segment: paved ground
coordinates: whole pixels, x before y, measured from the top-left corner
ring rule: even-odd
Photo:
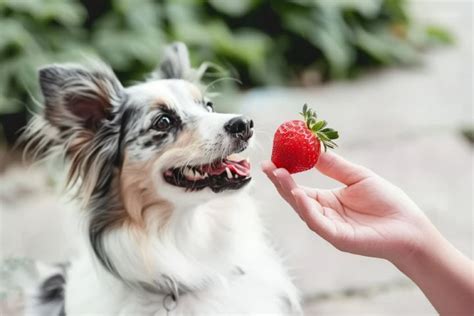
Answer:
[[[295,117],[302,104],[306,102],[316,108],[342,135],[338,152],[346,157],[371,168],[407,191],[451,242],[472,258],[473,254],[473,148],[460,136],[459,127],[473,123],[472,3],[468,1],[435,2],[425,1],[415,4],[416,13],[423,19],[445,23],[458,35],[458,41],[455,47],[431,51],[426,56],[424,65],[416,69],[393,69],[369,75],[357,81],[336,83],[313,89],[267,89],[251,91],[237,99],[238,108],[253,117],[256,123],[259,142],[251,154],[255,164],[269,157],[273,132],[281,121]],[[373,314],[378,315],[429,315],[436,314],[420,291],[387,262],[341,253],[310,232],[279,198],[263,176],[256,171],[254,189],[276,245],[286,257],[297,284],[304,293],[306,314],[335,315]],[[24,256],[49,261],[59,261],[69,256],[74,250],[69,241],[74,239],[74,233],[68,229],[69,211],[58,206],[56,195],[46,189],[49,180],[43,169],[32,168],[28,170],[13,168],[0,175],[0,258]],[[337,184],[309,171],[296,177],[301,184],[322,187],[331,187]],[[0,278],[0,290],[8,288],[8,280]]]
[[[440,2],[423,2],[416,5],[417,12],[427,20],[432,16],[450,26],[458,36],[457,47],[427,53],[424,65],[418,69],[395,69],[374,74],[355,82],[338,83],[310,91],[304,90],[271,89],[251,92],[241,102],[260,128],[260,142],[254,153],[254,162],[270,157],[272,134],[281,121],[294,117],[303,103],[308,103],[316,108],[341,134],[339,153],[376,171],[408,192],[449,240],[468,256],[473,257],[473,148],[460,136],[459,126],[473,124],[472,4],[466,1],[447,4]],[[436,314],[423,295],[388,262],[341,253],[307,230],[305,226],[277,196],[275,190],[267,185],[269,181],[260,175],[256,180],[258,196],[262,198],[266,217],[277,243],[288,256],[288,262],[294,269],[297,283],[307,296],[307,314],[332,315],[370,314],[383,315],[403,314],[407,315]],[[296,176],[301,184],[329,188],[337,184],[314,173],[309,172]]]

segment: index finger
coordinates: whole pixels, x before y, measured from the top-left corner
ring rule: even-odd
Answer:
[[[364,167],[351,162],[332,152],[322,152],[317,162],[316,167],[319,171],[325,175],[338,181],[348,186],[352,185],[365,179],[375,174],[368,169]]]

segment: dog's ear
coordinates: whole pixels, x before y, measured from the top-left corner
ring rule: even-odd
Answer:
[[[103,120],[109,118],[113,112],[114,108],[118,106],[123,93],[123,87],[111,70],[104,66],[100,66],[98,70],[90,71],[79,66],[61,65],[50,65],[39,70],[39,80],[41,91],[44,97],[45,105],[44,115],[46,120],[52,125],[64,131],[73,128],[81,128],[91,130],[96,130]]]
[[[156,77],[162,79],[187,79],[191,71],[191,67],[188,50],[185,44],[180,42],[176,42],[166,47],[164,51],[164,57],[162,61],[157,70],[153,73],[153,77]]]
[[[125,95],[123,87],[110,69],[96,62],[91,70],[75,65],[51,65],[39,70],[39,81],[44,100],[44,110],[41,117],[36,118],[37,125],[33,124],[28,133],[32,146],[37,148],[35,152],[43,151],[45,155],[57,153],[70,157],[68,180],[71,185],[80,179],[77,193],[81,195],[82,200],[87,203],[94,192],[101,192],[106,189],[111,180],[115,168],[120,162],[120,131],[121,125],[115,122]]]

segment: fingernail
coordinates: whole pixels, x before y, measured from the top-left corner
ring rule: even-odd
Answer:
[[[281,183],[279,175],[278,170],[274,170],[272,171],[273,179],[274,183],[276,181],[280,186],[281,184]]]
[[[278,177],[283,175],[284,172],[283,169],[280,168],[273,171],[274,175]]]
[[[281,178],[281,171],[277,170],[273,171],[273,174],[275,178],[281,186],[280,176]]]
[[[260,166],[262,171],[267,175],[268,167],[266,161],[262,161],[264,162],[261,162]]]

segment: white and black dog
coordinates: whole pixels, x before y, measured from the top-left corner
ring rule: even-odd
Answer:
[[[244,188],[251,180],[249,162],[236,154],[246,149],[253,135],[253,121],[240,115],[215,113],[211,101],[205,96],[190,65],[187,48],[179,43],[169,46],[159,68],[148,81],[124,88],[108,67],[85,68],[71,65],[52,65],[39,70],[39,81],[44,100],[44,112],[32,122],[28,132],[33,144],[48,147],[47,153],[61,152],[68,162],[69,181],[82,205],[85,247],[79,259],[72,262],[63,274],[54,275],[42,284],[37,311],[44,310],[40,305],[57,308],[61,315],[92,315],[239,314],[287,314],[300,312],[298,294],[275,252],[268,244],[254,204]]]

